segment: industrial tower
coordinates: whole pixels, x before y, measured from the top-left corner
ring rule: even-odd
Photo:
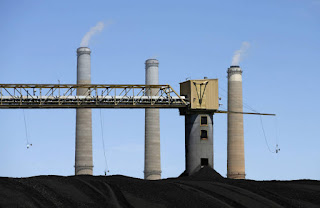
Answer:
[[[244,145],[244,141],[243,118],[243,114],[239,113],[231,113],[234,112],[243,112],[242,89],[242,69],[238,66],[232,66],[227,70],[228,76],[228,124],[227,137],[228,141],[227,148],[227,177],[233,179],[245,179],[245,168]]]
[[[205,166],[214,167],[213,140],[213,114],[219,108],[218,95],[218,79],[209,79],[205,78],[201,80],[189,80],[180,84],[180,94],[190,101],[190,106],[187,108],[180,108],[180,115],[185,115],[185,164],[186,168],[183,175],[191,175]]]
[[[144,178],[148,180],[156,180],[161,179],[161,169],[160,146],[160,120],[159,109],[146,108],[145,111],[145,157],[144,174]],[[159,85],[159,72],[158,68],[159,64],[158,60],[154,59],[148,59],[145,63],[145,85]],[[158,96],[157,89],[149,89],[145,95],[152,96]]]
[[[92,175],[93,173],[92,143],[92,110],[87,108],[80,109],[76,109],[76,127],[75,150],[75,175]],[[90,54],[91,52],[89,48],[85,47],[81,47],[77,49],[77,84],[91,84],[91,59]],[[79,88],[77,91],[77,96],[84,96],[88,95],[87,89],[83,89]]]

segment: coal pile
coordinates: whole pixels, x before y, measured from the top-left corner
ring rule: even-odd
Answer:
[[[202,168],[197,172],[190,176],[186,176],[185,172],[180,175],[179,178],[180,179],[185,180],[189,180],[212,181],[217,181],[225,179],[217,172],[213,169],[208,166],[206,166]]]
[[[0,207],[320,207],[320,181],[308,180],[284,181],[266,181],[236,180],[226,179],[212,169],[208,168],[204,168],[191,176],[183,176],[156,181],[149,181],[117,175],[111,176],[39,176],[27,178],[0,178]]]

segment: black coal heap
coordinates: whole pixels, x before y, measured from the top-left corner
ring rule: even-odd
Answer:
[[[0,178],[0,207],[320,207],[320,181],[307,180],[287,181],[263,181],[241,180],[233,180],[224,178],[214,170],[208,167],[204,167],[192,175],[155,181],[149,181],[117,175],[113,176],[70,176],[66,177],[60,176],[39,176],[27,178]]]

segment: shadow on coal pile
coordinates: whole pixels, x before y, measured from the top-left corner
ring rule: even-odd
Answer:
[[[320,207],[320,181],[307,180],[287,181],[266,181],[236,180],[226,179],[211,168],[206,167],[191,176],[184,176],[156,181],[149,181],[117,175],[113,176],[71,176],[67,177],[59,176],[39,176],[27,178],[0,178],[0,207]]]

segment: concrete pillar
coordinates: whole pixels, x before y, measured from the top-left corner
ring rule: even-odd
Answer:
[[[213,125],[213,115],[207,114],[185,114],[185,149],[186,169],[184,174],[191,175],[199,170],[204,166],[209,166],[213,168]]]
[[[145,158],[144,175],[144,179],[151,180],[156,180],[161,179],[161,169],[160,146],[160,124],[159,109],[153,109],[147,108],[149,109],[145,109]],[[146,77],[146,85],[159,85],[159,75],[158,68],[159,62],[155,59],[149,59],[145,61]],[[153,90],[152,95],[156,94],[158,90]]]
[[[75,156],[75,175],[92,175],[93,173],[92,145],[92,114],[91,109],[76,109],[76,133]],[[85,47],[81,47],[77,49],[77,84],[91,84],[91,65],[90,54],[91,52],[89,48]],[[87,89],[77,89],[77,95],[87,95]]]
[[[244,141],[243,118],[243,114],[228,113],[228,132],[227,161],[227,177],[234,179],[245,179],[245,168],[244,145]],[[242,69],[238,66],[231,66],[228,70],[228,111],[243,112],[242,89]]]

